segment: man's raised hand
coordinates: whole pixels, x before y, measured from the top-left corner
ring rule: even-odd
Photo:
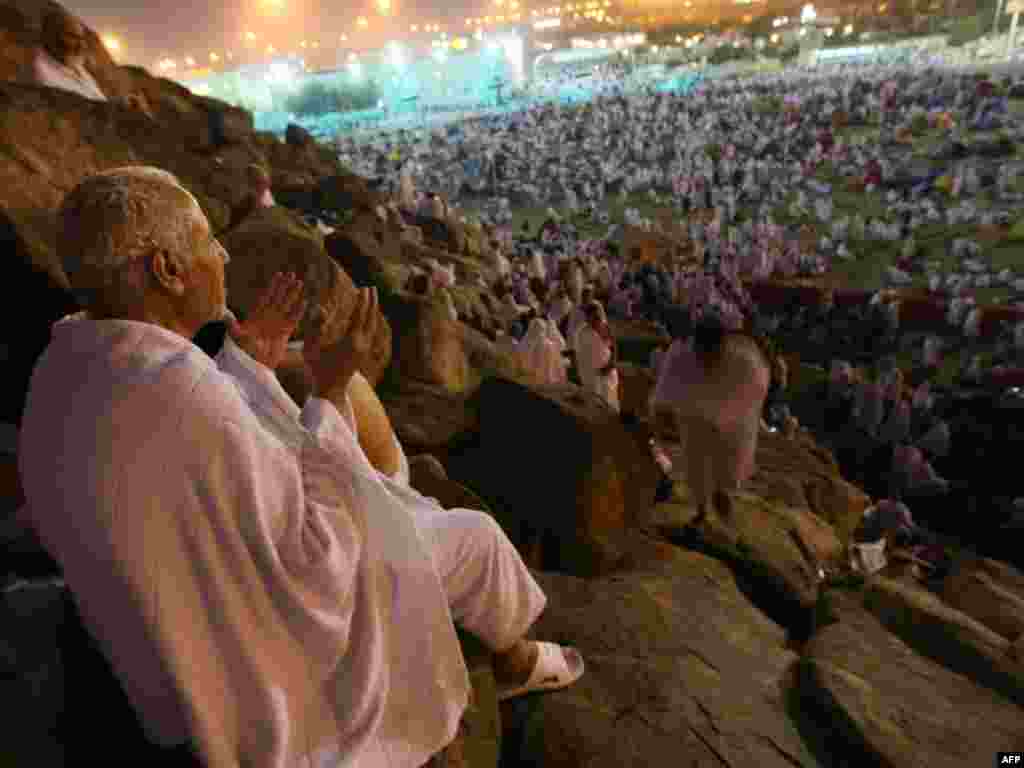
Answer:
[[[288,342],[295,331],[305,311],[307,303],[303,298],[303,281],[293,273],[278,272],[272,279],[270,284],[242,323],[232,318],[228,318],[228,330],[235,343],[257,361],[272,370],[276,369],[286,354]]]
[[[343,394],[354,373],[369,366],[372,361],[374,343],[380,328],[381,316],[378,306],[378,297],[376,288],[364,288],[359,290],[359,295],[346,332],[338,337],[336,325],[337,312],[334,318],[325,317],[321,311],[311,337],[304,346],[304,356],[314,379],[317,395],[323,398]]]

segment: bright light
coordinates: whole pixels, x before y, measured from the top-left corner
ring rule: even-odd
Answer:
[[[185,56],[184,62],[186,66],[191,68],[196,66],[195,60],[189,56]]]
[[[345,34],[341,34],[339,38],[341,42],[347,42],[349,37]]]
[[[384,102],[383,98],[378,100],[377,108],[379,109],[383,109],[384,107]]]
[[[801,24],[808,24],[812,23],[816,20],[817,16],[816,10],[812,4],[807,4],[803,6],[801,13]]]
[[[828,37],[832,37],[834,33],[834,29],[830,27],[825,30],[825,36]]]
[[[489,51],[495,52],[500,50],[500,45],[496,42],[491,42],[486,45]]]
[[[391,60],[394,67],[401,68],[404,64],[404,56],[401,48],[397,42],[391,42],[389,46],[391,50]]]
[[[807,33],[807,29],[802,27],[799,31],[799,37],[805,37]]]
[[[354,53],[350,53],[347,66],[351,76],[355,79],[359,79],[362,73],[362,69],[360,63]]]
[[[104,45],[110,54],[115,55],[120,52],[121,48],[120,40],[115,35],[107,35],[102,38],[103,45]]]
[[[300,47],[304,49],[307,48],[308,43],[307,42],[306,40],[302,40],[300,43]]]
[[[777,44],[779,41],[780,37],[778,33],[775,33],[770,36],[770,42],[773,44]]]
[[[276,47],[271,44],[272,45],[268,45],[265,52],[272,55],[276,53]]]
[[[278,15],[283,12],[285,8],[285,4],[284,0],[261,0],[260,4],[262,8],[267,14]]]
[[[853,25],[851,24],[847,24],[844,28],[844,33],[845,35],[849,35],[853,34],[854,30]]]
[[[357,27],[364,28],[368,27],[368,22],[365,16],[361,16],[357,18]]]
[[[443,48],[437,48],[434,53],[434,57],[437,61],[442,62],[446,61],[447,56],[447,51]]]
[[[504,50],[506,61],[508,62],[511,72],[511,77],[517,84],[521,84],[525,79],[526,74],[525,67],[525,52],[523,39],[517,35],[510,35],[500,39],[500,45]]]
[[[515,10],[519,9],[520,5],[519,0],[513,0],[510,4],[511,10]]]
[[[410,31],[414,33],[418,32],[418,25],[411,25],[410,30]]]
[[[377,6],[378,10],[382,15],[386,15],[390,13],[392,7],[391,0],[377,0]]]
[[[473,37],[478,41],[482,41],[483,39],[483,32],[481,29],[477,29],[474,33]]]
[[[210,61],[213,63],[217,63],[220,59],[220,57],[214,52],[210,52],[209,57]]]
[[[256,40],[257,38],[256,34],[251,31],[247,31],[245,34],[245,38],[246,40],[251,42]]]
[[[561,27],[561,22],[560,18],[555,18],[551,19],[547,19],[533,23],[534,29],[539,30],[553,28]]]
[[[434,73],[436,78],[441,79],[442,77],[442,73],[439,71],[435,71],[435,73]]]

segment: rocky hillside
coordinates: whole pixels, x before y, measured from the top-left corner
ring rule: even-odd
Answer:
[[[154,116],[15,83],[0,83],[0,251],[9,292],[1,327],[7,363],[0,419],[17,424],[30,368],[49,337],[49,323],[75,306],[53,252],[55,211],[63,195],[88,173],[128,163],[156,164],[177,174],[195,194],[220,232],[244,188],[244,169],[252,161],[270,167],[279,208],[262,213],[222,236],[230,252],[229,303],[243,311],[266,274],[286,264],[307,276],[310,293],[347,311],[356,285],[377,284],[388,323],[372,378],[413,464],[413,485],[446,505],[486,508],[496,517],[536,573],[550,600],[534,635],[579,646],[589,665],[587,676],[569,691],[497,705],[487,654],[465,637],[476,692],[464,751],[471,768],[507,767],[760,766],[767,768],[961,766],[990,764],[997,749],[1024,749],[1024,575],[998,563],[962,556],[942,584],[920,579],[915,562],[894,557],[886,570],[867,582],[840,576],[849,537],[871,499],[844,479],[831,455],[805,433],[765,435],[758,452],[759,470],[728,523],[712,519],[696,526],[686,487],[678,483],[671,501],[654,505],[658,474],[647,446],[652,430],[643,419],[628,425],[573,386],[540,392],[525,384],[516,365],[487,340],[494,298],[485,286],[493,272],[483,232],[452,219],[434,232],[411,231],[389,214],[361,180],[345,174],[329,151],[294,135],[291,143],[252,130],[251,116],[139,71],[114,66],[92,34],[92,65],[99,83],[112,94],[143,93]],[[65,686],[65,658],[55,641],[67,605],[61,584],[37,581],[6,588],[0,600],[0,697],[10,718],[0,748],[0,765],[63,766],[58,714],[88,725],[93,719]],[[0,573],[39,578],[53,569],[11,517],[20,502],[13,455],[0,463]],[[13,72],[37,36],[41,2],[0,0],[0,79]],[[455,322],[439,303],[403,290],[411,270],[432,260],[454,267],[460,279],[452,297],[462,319]],[[294,212],[324,211],[344,224],[326,239]],[[645,403],[650,378],[636,368],[624,374],[630,403]],[[227,144],[213,146],[208,111],[226,112]],[[106,752],[117,757],[118,736],[100,720]]]

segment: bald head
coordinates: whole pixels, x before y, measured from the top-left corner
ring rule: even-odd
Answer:
[[[206,218],[193,197],[171,174],[156,168],[139,166],[118,168],[85,178],[65,199],[59,214],[58,254],[74,292],[84,306],[105,316],[126,316],[141,302],[148,287],[146,257],[157,252],[175,258],[186,268],[191,264],[203,233],[210,230]]]

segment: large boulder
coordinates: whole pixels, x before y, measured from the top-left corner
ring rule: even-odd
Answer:
[[[758,592],[759,603],[776,608],[771,614],[789,626],[805,626],[817,601],[822,569],[836,567],[844,551],[832,527],[809,510],[790,507],[746,493],[733,494],[733,514],[725,519],[713,514],[698,523],[696,517],[697,511],[684,484],[676,484],[674,499],[656,506],[643,516],[643,526],[680,544],[698,548],[729,563],[744,583]]]
[[[433,454],[446,466],[449,450],[475,441],[479,427],[478,415],[475,404],[470,398],[446,392],[442,388],[403,378],[394,380],[395,386],[383,387],[379,393],[395,432],[408,455]]]
[[[756,454],[757,470],[747,485],[747,490],[765,499],[780,501],[791,507],[808,509],[832,526],[841,541],[846,542],[860,521],[871,500],[864,492],[844,479],[834,458],[828,450],[814,441],[810,435],[801,430],[789,438],[781,432],[760,435]]]
[[[947,605],[937,596],[909,579],[903,580],[879,576],[872,580],[865,592],[865,605],[879,620],[912,648],[947,667],[999,692],[1007,698],[1024,706],[1024,665],[1012,657],[1010,641],[965,614]]]
[[[821,629],[809,642],[802,661],[801,687],[809,711],[814,711],[831,728],[837,747],[855,765],[877,765],[905,768],[928,765],[952,768],[991,761],[996,750],[1024,750],[1024,712],[1002,696],[918,654],[852,601],[838,611],[839,620]]]
[[[536,391],[513,380],[496,377],[485,380],[473,398],[479,414],[479,442],[459,461],[447,467],[452,476],[479,492],[490,504],[512,541],[532,558],[539,557],[544,568],[582,575],[595,575],[616,566],[624,556],[621,540],[626,530],[634,527],[641,513],[652,505],[660,474],[647,446],[647,434],[626,428],[616,414],[597,398],[571,386]]]
[[[966,557],[957,561],[943,583],[942,596],[947,603],[972,617],[1011,642],[1024,636],[1024,575],[1011,566],[994,560]]]
[[[325,240],[326,251],[351,277],[360,286],[373,286],[394,292],[402,288],[402,246],[399,235],[389,230],[385,222],[381,222],[376,216],[360,214],[356,226],[332,233]]]
[[[293,271],[305,281],[305,292],[311,306],[297,332],[297,338],[306,338],[310,334],[314,307],[319,304],[329,317],[336,317],[339,335],[347,330],[358,292],[350,278],[330,258],[324,249],[322,237],[296,215],[281,207],[258,209],[222,239],[231,257],[226,269],[229,305],[243,317],[255,303],[277,271]],[[371,383],[377,383],[390,361],[391,343],[391,329],[385,318],[376,342],[373,368],[362,372]]]
[[[592,580],[552,573],[535,574],[549,601],[530,635],[579,647],[587,665],[584,677],[570,688],[537,699],[525,717],[518,754],[522,764],[568,768],[624,768],[667,765],[716,766],[758,765],[768,768],[809,768],[822,764],[809,749],[799,724],[787,715],[791,672],[797,663],[797,654],[785,649],[785,633],[745,599],[725,566],[705,556],[676,549],[672,557],[654,568]],[[508,705],[502,711],[503,725],[513,725],[516,712]]]
[[[461,324],[450,317],[443,303],[430,298],[403,294],[391,294],[382,301],[382,307],[395,331],[395,345],[392,376],[412,379],[456,394],[471,391],[475,381],[462,339]]]

